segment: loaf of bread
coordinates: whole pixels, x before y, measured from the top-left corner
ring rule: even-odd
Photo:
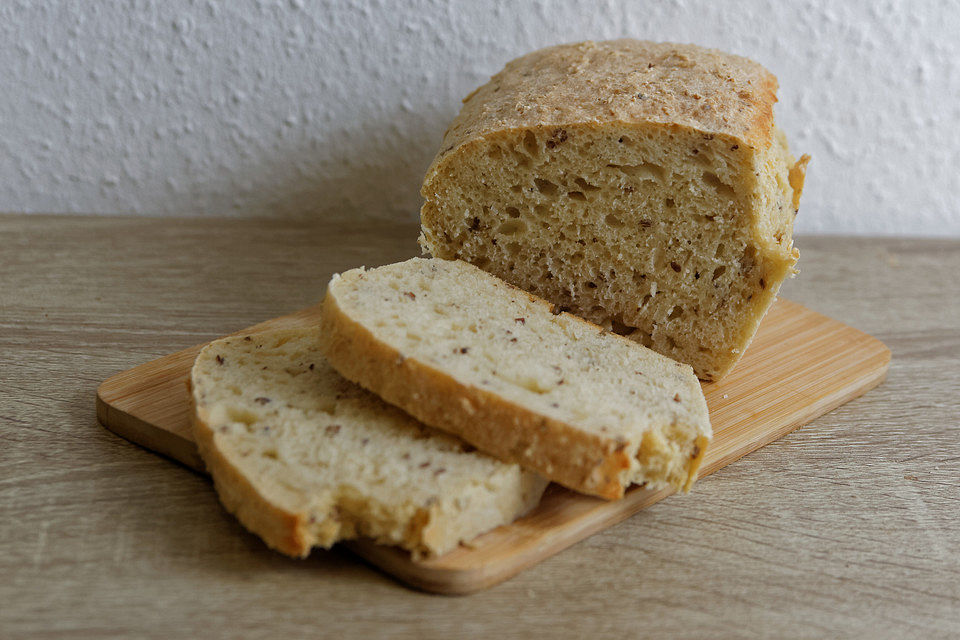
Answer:
[[[342,374],[432,426],[446,430],[502,460],[516,462],[574,490],[607,498],[619,498],[630,483],[686,489],[692,484],[711,433],[705,399],[693,369],[574,316],[463,261],[415,259],[370,270],[354,269],[331,280],[321,313],[321,342],[329,362]]]
[[[807,156],[795,161],[773,119],[777,79],[764,68],[748,59],[694,46],[626,40],[562,45],[534,52],[515,60],[466,98],[424,180],[421,246],[435,257],[465,260],[598,324],[690,365],[703,380],[718,379],[731,369],[746,348],[784,279],[793,273],[798,254],[792,243],[792,227],[803,184]]]
[[[409,549],[414,555],[441,554],[483,532],[509,522],[536,505],[547,483],[541,477],[477,452],[458,439],[428,428],[341,377],[326,363],[319,349],[319,331],[281,331],[220,339],[203,348],[192,369],[191,378],[195,439],[223,504],[248,529],[261,537],[270,547],[291,556],[305,557],[313,546],[329,547],[338,540],[361,537]]]

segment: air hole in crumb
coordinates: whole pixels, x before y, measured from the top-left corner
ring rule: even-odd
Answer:
[[[540,150],[539,145],[533,132],[528,130],[524,135],[523,142],[523,146],[526,153],[533,157],[538,157]]]
[[[715,258],[719,258],[720,256],[724,254],[725,247],[724,243],[719,243],[717,246],[715,253]]]
[[[716,280],[722,276],[726,270],[726,265],[721,265],[715,269],[712,276],[712,280]]]
[[[545,384],[536,378],[527,376],[512,381],[518,386],[534,393],[539,394],[543,394],[547,393],[551,390],[551,386]]]
[[[702,152],[694,154],[694,160],[702,166],[705,167],[711,167],[713,164],[712,154],[705,152]]]
[[[642,180],[659,181],[663,180],[665,176],[665,172],[664,168],[654,163],[643,162],[636,165],[606,165],[609,167],[618,169],[626,175]]]
[[[670,312],[667,319],[673,319],[680,318],[683,314],[683,309],[679,306],[675,306]]]
[[[228,419],[232,422],[236,422],[244,424],[248,426],[259,420],[257,416],[251,412],[246,410],[234,408],[227,408]]]
[[[522,220],[516,219],[511,219],[502,223],[498,229],[498,233],[504,235],[512,235],[526,230],[526,225]]]
[[[664,202],[664,203],[667,208],[671,208],[675,207],[675,202],[673,198],[666,198]]]
[[[591,191],[595,191],[601,189],[598,186],[591,184],[581,177],[577,177],[574,182],[582,191],[586,192]]]
[[[516,242],[510,242],[506,244],[507,251],[512,255],[517,255],[520,251],[520,245]]]
[[[539,178],[535,178],[534,180],[536,187],[540,193],[550,196],[555,196],[558,191],[558,186],[551,181]]]
[[[510,190],[515,193],[519,193],[522,191],[522,187],[519,185],[514,185],[510,187]]]
[[[576,200],[585,201],[586,198],[583,192],[577,191],[572,191],[567,194],[569,198]]]
[[[626,324],[619,318],[611,318],[611,332],[623,336],[628,336],[638,329],[637,328]]]
[[[623,144],[630,144],[631,140],[626,136],[620,136],[618,139],[618,143]]]
[[[640,305],[641,308],[646,306],[652,298],[652,294],[647,293],[642,299]]]
[[[708,171],[703,173],[703,178],[704,182],[714,188],[719,195],[725,198],[732,199],[735,197],[735,193],[732,187],[721,181],[717,175]]]
[[[745,271],[751,270],[756,264],[756,248],[753,246],[748,246],[744,248],[741,260],[741,269]]]
[[[336,410],[336,401],[332,399],[320,400],[320,411],[331,415],[335,414]]]
[[[608,226],[615,227],[619,227],[623,226],[623,222],[614,214],[610,213],[605,218],[605,222]]]
[[[519,210],[515,207],[507,207],[504,212],[512,218],[519,218],[520,214]]]

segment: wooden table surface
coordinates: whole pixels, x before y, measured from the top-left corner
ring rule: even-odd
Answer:
[[[872,392],[707,478],[690,495],[673,497],[486,592],[457,599],[410,591],[342,551],[315,552],[304,562],[273,554],[222,510],[207,479],[106,432],[95,420],[94,389],[109,374],[317,301],[332,271],[394,261],[417,253],[414,224],[365,225],[266,220],[237,221],[0,215],[0,380],[0,637],[208,637],[279,636],[445,638],[464,637],[957,637],[960,633],[960,293],[960,241],[800,237],[802,275],[785,285],[783,295],[877,336],[894,351],[888,381]]]

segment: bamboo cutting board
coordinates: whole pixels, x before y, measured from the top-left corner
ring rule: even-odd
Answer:
[[[890,360],[890,351],[876,338],[782,298],[771,307],[750,347],[736,368],[724,380],[703,385],[715,434],[700,471],[701,478],[871,389],[884,379]],[[405,551],[362,541],[347,544],[354,552],[412,586],[437,593],[464,594],[487,588],[670,495],[671,491],[630,490],[622,500],[604,501],[551,485],[536,510],[511,524],[500,527],[440,557],[414,562]],[[108,378],[97,390],[97,413],[102,424],[121,436],[203,472],[204,467],[194,445],[190,429],[186,379],[200,345],[158,359]],[[309,325],[318,319],[318,305],[244,329],[242,333]]]

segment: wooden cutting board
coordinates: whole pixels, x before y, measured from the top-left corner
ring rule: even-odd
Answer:
[[[883,343],[867,334],[782,298],[771,307],[753,342],[736,368],[721,381],[703,384],[715,434],[699,473],[702,478],[878,385],[884,378],[892,355]],[[496,529],[440,557],[415,562],[405,551],[364,542],[347,543],[354,552],[413,587],[439,593],[464,594],[487,588],[670,495],[671,491],[630,490],[622,500],[604,501],[550,485],[540,505],[524,518]],[[186,380],[200,345],[161,358],[113,376],[99,386],[96,411],[102,424],[123,437],[204,473],[204,466],[193,443],[189,420]],[[319,305],[244,329],[240,333],[305,326],[318,320]]]

